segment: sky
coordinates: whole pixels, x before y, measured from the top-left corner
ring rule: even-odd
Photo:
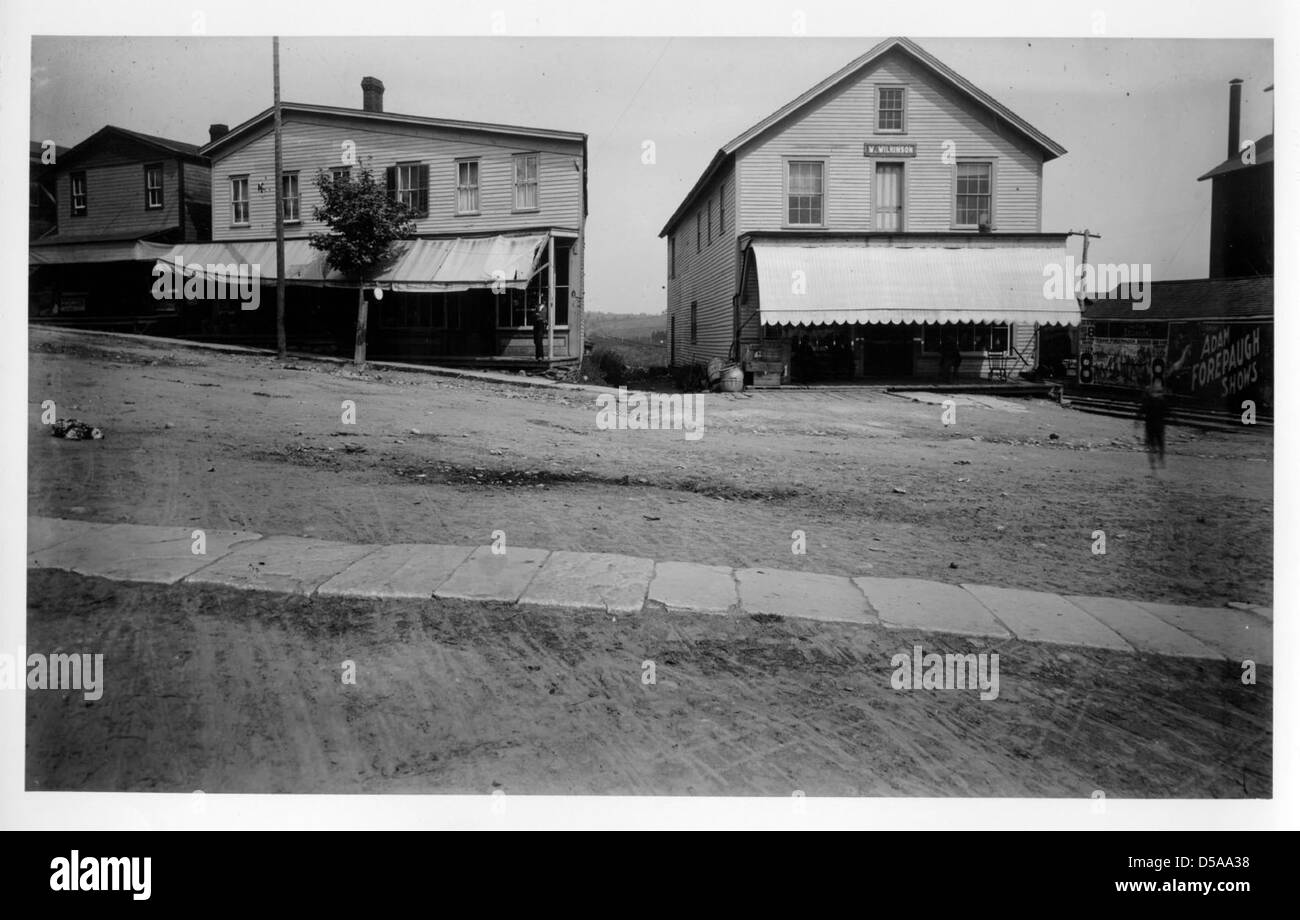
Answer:
[[[407,38],[281,38],[282,98],[290,101],[359,108],[363,75],[384,81],[386,111],[585,132],[589,135],[588,309],[622,313],[658,313],[664,311],[665,249],[658,232],[720,146],[876,44],[884,35],[855,38]],[[1150,263],[1154,280],[1205,277],[1208,267],[1210,183],[1195,180],[1226,157],[1228,80],[1243,78],[1242,138],[1256,139],[1273,131],[1273,41],[1265,39],[912,38],[1069,151],[1044,166],[1043,231],[1089,230],[1102,236],[1090,244],[1091,262]],[[239,124],[271,103],[271,39],[246,37],[119,37],[35,36],[32,40],[30,137],[71,147],[107,123],[197,144],[206,142],[209,123]],[[644,141],[654,142],[654,163],[643,162]],[[1080,240],[1071,237],[1070,251],[1079,256]]]

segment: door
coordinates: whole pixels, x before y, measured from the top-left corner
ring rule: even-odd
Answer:
[[[903,232],[903,163],[877,163],[875,177],[875,227],[876,231]]]

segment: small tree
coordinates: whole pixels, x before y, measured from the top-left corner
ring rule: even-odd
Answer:
[[[395,241],[412,236],[415,231],[414,212],[407,204],[390,196],[385,186],[376,183],[369,169],[360,169],[353,178],[353,170],[334,176],[318,171],[315,182],[324,203],[314,209],[314,218],[330,227],[329,232],[311,234],[310,243],[313,248],[323,251],[330,268],[356,280],[358,287],[358,305],[354,360],[359,369],[365,365],[367,329],[367,304],[365,293],[367,278],[372,277],[393,258]]]

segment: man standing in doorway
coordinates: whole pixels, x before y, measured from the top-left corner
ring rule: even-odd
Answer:
[[[548,327],[548,310],[544,301],[539,300],[532,309],[531,320],[535,350],[535,358],[540,361],[545,357],[544,344]]]
[[[952,383],[956,381],[958,372],[962,357],[956,331],[951,329],[944,329],[941,339],[940,348],[940,365],[941,377],[944,382]]]

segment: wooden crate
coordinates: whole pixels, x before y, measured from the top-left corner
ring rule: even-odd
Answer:
[[[755,388],[771,388],[781,386],[783,381],[783,374],[779,369],[776,371],[754,371],[751,386]]]

